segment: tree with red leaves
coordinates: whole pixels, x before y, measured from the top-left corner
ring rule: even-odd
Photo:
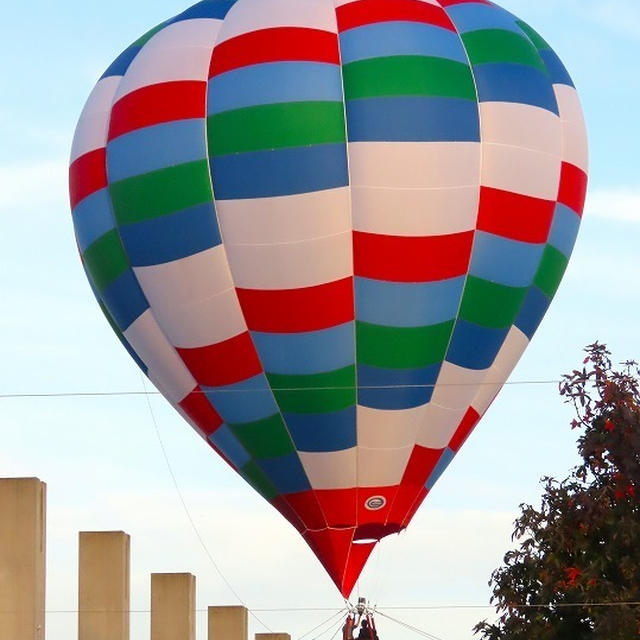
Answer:
[[[636,362],[624,362],[619,370],[614,370],[610,353],[604,345],[596,343],[586,348],[587,355],[582,368],[564,376],[560,384],[560,394],[575,407],[576,415],[571,427],[582,430],[577,447],[583,462],[562,482],[546,476],[541,506],[521,505],[521,514],[515,523],[513,538],[519,546],[505,555],[503,566],[494,571],[489,584],[493,587],[492,603],[496,606],[499,618],[495,623],[482,622],[475,627],[475,633],[485,640],[629,640],[640,637],[640,371]]]

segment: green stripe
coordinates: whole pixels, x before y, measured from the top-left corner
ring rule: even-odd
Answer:
[[[510,327],[513,323],[524,300],[528,289],[511,287],[494,283],[472,276],[468,276],[461,304],[460,318],[481,326],[498,329]]]
[[[537,50],[529,40],[511,31],[496,29],[474,31],[463,35],[462,39],[472,64],[477,65],[485,63],[491,63],[502,62],[522,64],[536,68],[546,72],[546,68]]]
[[[542,38],[542,36],[524,21],[518,20],[516,23],[528,37],[534,45],[538,50],[548,50],[552,49],[550,45]]]
[[[83,254],[85,265],[98,291],[101,292],[112,282],[129,268],[129,263],[117,231],[113,229],[102,236],[85,250]]]
[[[284,103],[255,106],[221,113],[208,118],[208,141],[210,153],[215,156],[233,153],[330,143],[345,142],[344,108],[342,102],[322,102],[306,102]]]
[[[230,429],[253,458],[267,459],[287,455],[295,451],[292,441],[280,415],[277,414],[262,420],[243,424],[229,424]]]
[[[423,367],[443,361],[449,343],[454,324],[452,320],[440,324],[415,328],[405,328],[387,327],[360,322],[356,322],[357,358],[359,363],[365,364],[382,368],[399,369],[407,369]]]
[[[159,170],[113,183],[109,187],[118,224],[130,224],[168,214],[210,201],[212,197],[211,184],[207,160],[200,160]]]
[[[469,66],[458,62],[435,57],[413,56],[395,56],[357,61],[343,66],[343,75],[346,100],[366,97],[415,95],[457,97],[476,101],[475,87]]]
[[[553,298],[558,288],[568,264],[568,259],[559,251],[550,245],[547,245],[540,265],[534,281],[535,285],[545,293],[549,298]]]
[[[267,374],[268,380],[281,411],[288,413],[309,414],[318,413],[329,413],[341,410],[356,404],[355,381],[355,366],[350,366],[345,368],[325,373],[310,375],[285,375]]]
[[[239,470],[239,474],[257,491],[267,500],[271,501],[279,495],[278,491],[264,473],[255,462],[251,461]]]
[[[147,43],[155,34],[159,32],[167,26],[167,22],[163,22],[149,30],[142,36],[130,45],[132,47],[141,47]]]

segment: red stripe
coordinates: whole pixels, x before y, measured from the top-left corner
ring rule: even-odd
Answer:
[[[425,23],[455,31],[455,28],[450,19],[443,9],[435,5],[418,0],[360,0],[337,7],[336,11],[339,33],[353,28],[368,24],[391,21],[408,21]]]
[[[317,498],[313,490],[306,491],[293,494],[287,494],[283,496],[291,508],[303,523],[306,529],[316,530],[325,528],[327,525],[324,515],[320,508]]]
[[[221,43],[214,48],[209,73],[210,77],[238,68],[259,63],[282,61],[307,61],[339,64],[339,55],[337,35],[323,30],[298,27],[278,27],[250,32],[230,39]]]
[[[556,202],[545,200],[487,187],[481,187],[478,222],[477,229],[515,240],[533,243],[546,243],[551,226]]]
[[[257,354],[249,333],[245,332],[235,337],[217,344],[199,348],[176,348],[179,354],[196,380],[200,385],[213,387],[231,384],[254,377],[263,371]]]
[[[326,489],[313,491],[325,519],[326,525],[336,528],[356,527],[357,521],[357,504],[358,490],[355,488],[344,488],[340,489]]]
[[[426,282],[447,279],[465,274],[468,269],[474,232],[470,231],[441,236],[413,237],[388,236],[354,231],[354,263],[355,275],[374,279],[398,282]]]
[[[70,165],[69,172],[69,183],[71,207],[72,209],[85,198],[95,192],[107,186],[106,163],[106,151],[104,147],[87,153],[79,157]]]
[[[457,429],[449,444],[449,448],[457,453],[469,436],[479,421],[481,416],[479,414],[474,408],[469,407]]]
[[[411,484],[421,486],[425,485],[430,475],[437,465],[442,455],[444,449],[436,449],[428,448],[416,445],[411,454],[401,481],[402,485]]]
[[[224,421],[222,419],[201,389],[197,387],[178,404],[184,411],[196,424],[202,433],[208,437],[216,431]]]
[[[563,161],[562,166],[560,183],[558,201],[574,210],[580,216],[582,216],[586,197],[588,178],[587,174],[577,167]]]
[[[352,277],[313,287],[284,290],[261,290],[237,289],[239,299],[249,330],[284,333],[319,330],[352,321],[354,317],[353,284]]]
[[[177,81],[156,84],[141,88],[128,94],[116,102],[112,109],[108,139],[113,139],[128,132],[161,123],[193,118],[205,118],[207,82],[201,81]]]
[[[460,4],[465,4],[467,3],[474,4],[491,5],[491,2],[484,0],[439,0],[439,3],[444,7]]]

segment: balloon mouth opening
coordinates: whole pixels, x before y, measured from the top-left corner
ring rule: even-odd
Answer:
[[[355,531],[353,540],[353,544],[369,544],[378,542],[384,537],[401,532],[404,528],[401,524],[392,523],[384,524],[370,523],[368,524],[360,525]]]

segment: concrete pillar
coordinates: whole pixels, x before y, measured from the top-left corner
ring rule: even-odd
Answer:
[[[79,640],[129,640],[130,580],[130,537],[123,532],[81,532],[79,536],[79,615],[78,620]]]
[[[44,640],[44,620],[45,603],[46,485],[36,478],[19,478],[15,479],[0,479],[0,637],[9,640]]]
[[[256,633],[255,636],[255,640],[291,640],[290,634],[286,633]]]
[[[151,579],[151,640],[195,640],[195,591],[196,579],[192,574],[185,573],[181,574],[152,574]]]
[[[209,607],[208,612],[208,640],[248,640],[248,610],[242,606],[227,606],[225,607]]]

